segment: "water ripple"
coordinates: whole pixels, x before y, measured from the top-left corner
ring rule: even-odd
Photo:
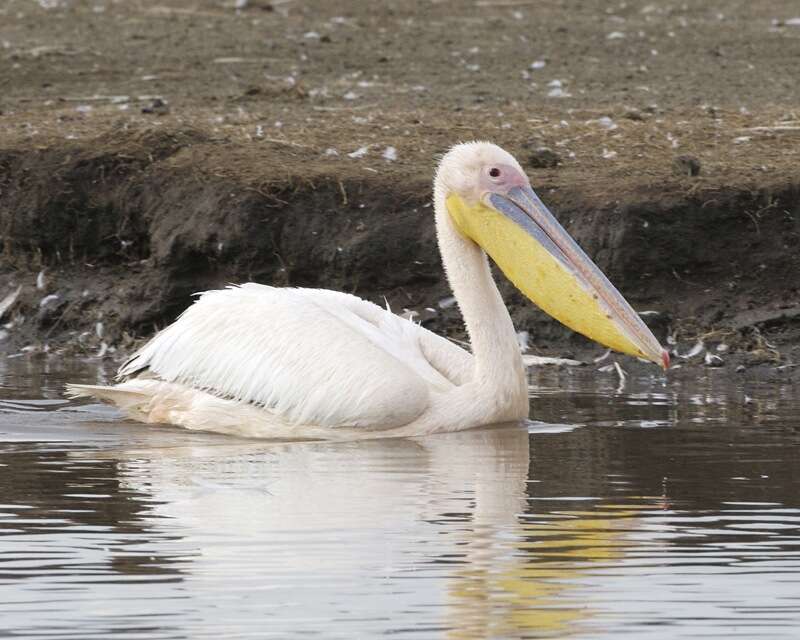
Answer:
[[[536,372],[529,424],[405,440],[277,445],[139,425],[97,405],[67,406],[56,396],[64,380],[81,374],[91,382],[106,373],[70,370],[7,369],[5,385],[0,392],[0,617],[11,636],[62,638],[285,638],[305,636],[348,638],[393,634],[424,638],[617,638],[728,637],[794,638],[800,622],[800,437],[798,400],[784,389],[723,387],[715,379],[665,387],[657,379],[632,377],[620,394],[612,380],[594,380],[589,372]]]

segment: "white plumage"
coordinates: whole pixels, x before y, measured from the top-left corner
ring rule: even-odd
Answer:
[[[290,424],[391,428],[408,424],[426,409],[430,391],[445,391],[455,384],[427,360],[422,344],[427,343],[451,375],[459,365],[467,369],[471,357],[455,345],[371,303],[341,292],[310,289],[281,289],[252,283],[205,293],[178,320],[156,336],[119,370],[126,378],[145,368],[159,380],[182,385],[266,409]]]
[[[471,355],[456,345],[410,321],[352,295],[328,290],[279,288],[250,283],[204,293],[174,323],[159,333],[119,369],[119,377],[128,379],[115,387],[69,385],[72,396],[91,395],[113,401],[144,421],[173,423],[192,428],[269,437],[304,437],[337,436],[324,430],[346,428],[340,436],[348,437],[350,429],[378,429],[382,433],[411,424],[427,411],[436,398],[442,398],[470,378],[473,365]]]
[[[344,293],[314,289],[282,289],[251,283],[205,293],[171,325],[159,333],[119,370],[120,383],[114,386],[68,385],[71,397],[91,396],[115,403],[134,417],[147,422],[176,424],[188,428],[273,438],[329,438],[419,434],[463,429],[498,421],[518,419],[528,415],[525,376],[513,326],[493,281],[485,254],[455,229],[443,203],[452,183],[463,184],[486,164],[498,160],[518,166],[512,156],[491,144],[470,144],[453,148],[440,166],[435,186],[436,223],[439,243],[449,280],[465,317],[475,356],[449,341],[374,304]]]

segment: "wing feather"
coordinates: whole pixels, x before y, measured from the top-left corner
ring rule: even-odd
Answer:
[[[381,426],[389,428],[406,424],[421,414],[428,405],[430,389],[442,389],[452,384],[428,362],[420,345],[419,327],[354,296],[333,291],[276,288],[250,283],[205,293],[171,325],[159,333],[120,369],[119,377],[128,377],[143,369],[165,381],[176,382],[236,400],[263,406],[292,423],[325,426]]]

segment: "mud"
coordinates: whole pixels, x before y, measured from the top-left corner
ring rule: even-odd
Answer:
[[[391,3],[249,2],[242,11],[220,2],[166,3],[61,2],[51,9],[13,0],[0,9],[0,299],[22,286],[19,297],[3,317],[1,349],[11,355],[68,352],[115,358],[179,314],[195,292],[249,279],[281,285],[339,288],[417,315],[428,327],[462,340],[457,308],[449,305],[432,225],[430,182],[437,155],[458,139],[484,138],[497,141],[521,158],[542,198],[665,340],[672,341],[678,363],[734,370],[744,365],[759,375],[796,379],[800,350],[800,136],[796,60],[800,50],[800,27],[791,26],[793,3],[689,5],[671,3],[487,2]],[[530,332],[532,352],[590,359],[602,352],[544,317],[503,281],[503,292],[518,328]]]

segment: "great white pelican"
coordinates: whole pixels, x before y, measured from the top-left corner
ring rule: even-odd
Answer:
[[[526,375],[514,326],[493,279],[487,253],[511,281],[540,308],[569,327],[610,348],[668,367],[669,357],[635,311],[555,219],[530,186],[529,180],[514,157],[494,144],[477,142],[455,145],[441,160],[434,181],[435,224],[443,265],[469,334],[471,353],[424,328],[370,302],[345,293],[316,289],[280,288],[251,283],[203,293],[175,322],[157,334],[120,368],[116,386],[68,385],[71,396],[92,396],[117,405],[134,418],[151,423],[168,423],[194,429],[270,438],[338,438],[425,434],[524,419],[529,411]]]

